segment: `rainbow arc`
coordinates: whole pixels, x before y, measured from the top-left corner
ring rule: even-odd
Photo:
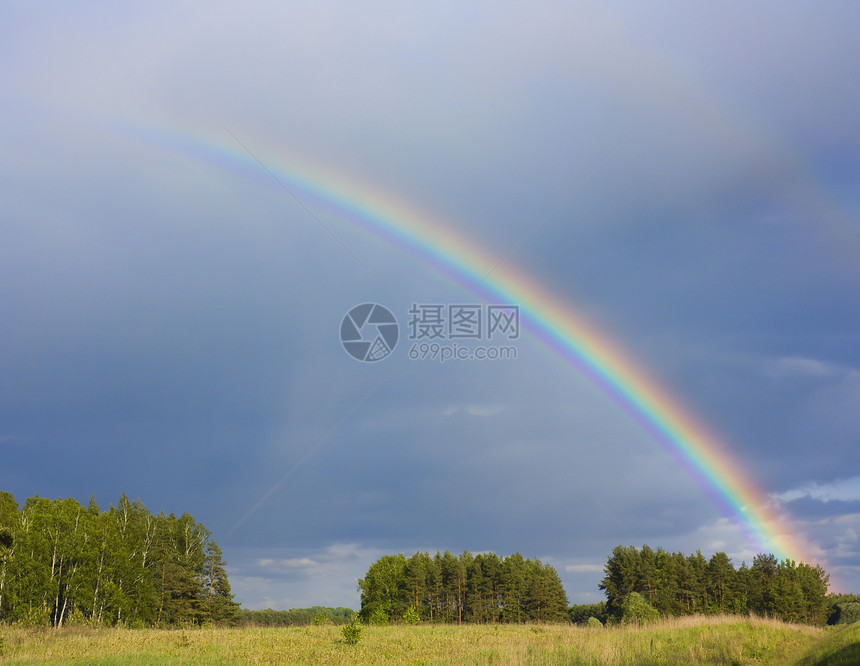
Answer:
[[[718,506],[723,514],[744,531],[751,547],[785,558],[808,562],[801,545],[750,476],[730,455],[726,447],[676,398],[663,388],[622,349],[574,308],[510,262],[502,262],[449,225],[385,193],[328,169],[312,171],[300,165],[282,166],[248,155],[240,144],[233,148],[182,134],[136,127],[134,133],[219,167],[246,170],[253,177],[260,177],[260,166],[298,197],[341,217],[447,275],[488,302],[519,304],[522,328],[529,330],[547,347],[605,392],[681,464]]]

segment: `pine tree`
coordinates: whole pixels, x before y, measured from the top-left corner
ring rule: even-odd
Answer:
[[[728,611],[728,600],[733,596],[736,573],[727,554],[723,552],[717,552],[711,558],[708,563],[707,576],[708,586],[713,603],[713,610],[722,613]]]
[[[520,553],[516,553],[503,560],[501,570],[501,592],[503,600],[502,620],[507,623],[519,623],[526,620],[524,605],[526,575],[524,558]]]
[[[553,567],[543,564],[538,560],[526,560],[527,582],[525,605],[528,620],[543,622],[557,622],[567,620],[567,598],[557,573]]]
[[[779,562],[773,554],[759,554],[754,557],[752,566],[749,573],[750,588],[749,593],[749,610],[753,613],[764,616],[774,616],[776,612],[776,605],[774,596],[775,584],[778,572]]]
[[[690,613],[702,613],[707,611],[710,603],[707,582],[707,561],[699,549],[695,553],[688,558],[689,566],[691,594],[691,602]]]
[[[639,567],[637,587],[641,589],[641,593],[645,596],[649,604],[653,604],[657,596],[658,575],[657,562],[657,554],[649,546],[643,545],[639,557]]]
[[[606,574],[599,585],[599,589],[606,591],[608,611],[617,619],[621,618],[622,610],[621,606],[625,597],[631,592],[637,591],[640,565],[640,555],[636,548],[632,546],[625,547],[618,544],[614,549],[604,568]]]
[[[498,622],[501,617],[501,610],[503,602],[502,583],[502,561],[496,553],[488,553],[483,556],[481,563],[481,567],[487,598],[486,606],[487,610],[487,621],[494,623]]]
[[[829,576],[822,567],[802,563],[797,566],[797,576],[804,596],[805,606],[801,621],[812,624],[821,625],[827,621],[828,613],[828,606],[827,591],[829,580]]]
[[[457,621],[461,624],[464,620],[464,609],[467,599],[468,587],[467,572],[473,560],[473,555],[467,551],[463,551],[457,560],[456,571],[456,591]]]
[[[427,564],[430,559],[427,553],[417,552],[407,560],[404,574],[406,586],[408,590],[411,606],[415,608],[416,612],[426,604],[426,592]]]
[[[492,597],[489,581],[484,575],[483,569],[484,563],[484,557],[481,553],[474,557],[468,568],[467,573],[466,611],[465,616],[469,622],[475,622],[484,623],[490,620],[489,608]]]
[[[239,605],[233,600],[233,596],[225,568],[222,551],[214,540],[209,540],[206,549],[206,557],[203,582],[206,596],[205,613],[209,620],[218,624],[236,624],[238,617]]]

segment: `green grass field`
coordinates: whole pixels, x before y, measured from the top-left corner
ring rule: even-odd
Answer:
[[[410,626],[364,627],[357,645],[346,644],[340,628],[332,625],[282,629],[229,629],[147,630],[70,628],[59,630],[0,627],[0,665],[61,663],[82,664],[355,664],[411,663],[418,664],[673,664],[795,664],[805,666],[860,663],[860,625],[825,629],[757,619],[698,617],[667,621],[641,628],[629,627],[594,629],[568,625]]]

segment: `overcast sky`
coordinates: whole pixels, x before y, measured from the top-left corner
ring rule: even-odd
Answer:
[[[736,565],[752,559],[756,547],[651,435],[586,377],[554,355],[524,325],[513,360],[410,360],[410,305],[489,305],[465,284],[357,225],[355,218],[288,177],[299,171],[324,185],[338,179],[410,208],[528,275],[613,339],[720,439],[843,591],[860,591],[860,91],[857,3],[678,3],[322,2],[0,3],[0,486],[22,502],[29,496],[96,498],[104,509],[124,492],[156,511],[189,512],[213,531],[225,554],[237,600],[247,607],[359,606],[356,581],[380,554],[424,550],[519,552],[554,564],[573,603],[597,602],[603,563],[617,543],[729,554]],[[340,344],[341,321],[352,306],[368,302],[384,304],[399,322],[399,342],[387,359],[355,361]]]

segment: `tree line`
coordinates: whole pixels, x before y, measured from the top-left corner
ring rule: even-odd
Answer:
[[[0,621],[60,627],[72,623],[142,626],[169,626],[206,623],[236,623],[240,604],[234,602],[221,551],[208,530],[188,514],[153,515],[139,500],[133,502],[125,495],[103,512],[92,497],[86,508],[75,499],[28,498],[20,508],[11,493],[0,491]]]
[[[757,614],[793,622],[824,624],[830,612],[827,588],[829,577],[821,567],[795,562],[789,559],[779,561],[773,554],[761,554],[754,557],[750,567],[743,563],[736,569],[725,552],[717,552],[708,560],[698,551],[690,556],[652,549],[645,544],[640,551],[632,546],[618,546],[614,549],[605,566],[605,576],[599,586],[606,593],[605,618],[622,619],[625,597],[636,592],[662,616],[678,616],[699,613]],[[571,616],[581,620],[582,612],[572,608]]]
[[[851,624],[860,620],[860,595],[856,594],[832,594],[828,596],[828,613],[827,624],[832,625]]]
[[[356,612],[351,609],[343,607],[315,607],[284,610],[275,610],[269,609],[255,610],[241,609],[239,619],[239,626],[272,627],[307,626],[314,624],[330,624],[341,625],[349,623]]]
[[[555,568],[536,559],[524,559],[520,552],[503,558],[494,553],[472,555],[468,550],[457,556],[446,551],[431,556],[426,552],[417,552],[408,558],[401,554],[383,556],[371,565],[365,577],[357,582],[361,593],[361,618],[366,621],[378,622],[397,621],[408,615],[422,621],[448,623],[485,623],[554,622],[567,620],[567,597]]]
[[[126,495],[103,512],[92,497],[87,507],[74,499],[28,498],[20,508],[11,493],[0,491],[0,622],[61,627],[66,624],[169,626],[210,623],[275,626],[302,625],[324,620],[339,624],[350,620],[351,609],[318,607],[285,611],[243,611],[233,599],[221,551],[208,530],[188,514],[153,515],[139,500],[131,502]],[[599,588],[605,591],[606,602],[568,607],[566,594],[555,568],[536,559],[525,559],[519,552],[504,558],[494,553],[446,552],[385,555],[372,564],[359,582],[362,620],[382,623],[401,620],[452,623],[588,622],[592,617],[603,622],[620,621],[635,605],[638,618],[646,610],[640,601],[664,617],[701,613],[755,614],[813,624],[854,622],[860,615],[860,595],[827,595],[828,576],[822,568],[762,554],[736,568],[723,551],[706,559],[699,550],[693,555],[618,545],[608,559]]]

